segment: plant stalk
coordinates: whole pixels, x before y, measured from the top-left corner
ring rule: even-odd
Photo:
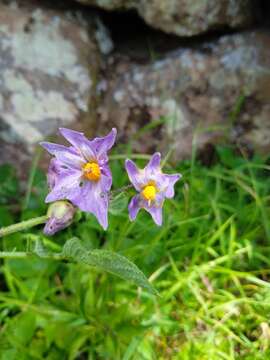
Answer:
[[[47,221],[48,217],[49,216],[46,215],[42,216],[34,218],[24,221],[5,227],[0,228],[0,237],[6,236],[7,235],[25,230],[44,223]]]
[[[18,259],[29,258],[35,256],[37,256],[33,253],[29,252],[22,252],[10,251],[12,252],[6,251],[2,251],[4,252],[0,252],[0,258],[9,258]],[[40,257],[43,259],[62,260],[66,258],[60,253],[51,253],[47,255]]]

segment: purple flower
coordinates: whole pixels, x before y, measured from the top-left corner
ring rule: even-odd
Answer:
[[[48,209],[48,219],[43,230],[45,234],[49,236],[53,235],[57,232],[67,227],[71,224],[76,211],[72,204],[68,202],[63,200],[64,201],[57,201],[51,204]]]
[[[90,141],[85,137],[83,133],[68,129],[60,128],[60,132],[71,145],[69,147],[53,143],[43,142],[40,144],[54,157],[51,161],[48,172],[48,183],[51,191],[46,198],[45,202],[53,202],[59,200],[67,199],[83,211],[94,214],[103,228],[106,229],[108,225],[108,211],[109,199],[108,195],[112,184],[112,177],[110,169],[108,165],[108,157],[107,152],[113,147],[117,132],[115,128],[106,136],[102,138],[96,138]]]
[[[160,163],[161,157],[160,153],[154,153],[147,165],[144,169],[138,169],[134,162],[128,159],[126,161],[125,167],[131,182],[135,188],[139,193],[132,198],[129,207],[129,215],[131,222],[135,219],[140,209],[143,208],[150,213],[155,223],[160,226],[162,223],[162,208],[165,198],[173,198],[174,194],[174,184],[181,178],[181,174],[163,174],[161,170]]]

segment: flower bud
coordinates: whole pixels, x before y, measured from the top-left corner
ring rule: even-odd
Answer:
[[[61,201],[57,201],[51,204],[48,209],[47,216],[48,214],[48,219],[43,230],[45,234],[49,236],[53,235],[57,232],[67,227],[71,224],[76,211],[75,207],[70,203],[68,201],[62,200]]]

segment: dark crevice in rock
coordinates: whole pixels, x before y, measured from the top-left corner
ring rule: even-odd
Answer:
[[[103,10],[99,10],[98,12],[103,22],[110,32],[114,45],[114,52],[120,54],[127,56],[135,61],[142,62],[154,60],[164,56],[166,53],[179,48],[195,48],[204,43],[214,41],[225,35],[233,35],[237,33],[255,29],[259,26],[265,25],[265,22],[262,17],[262,12],[259,7],[256,17],[257,21],[254,25],[247,28],[237,29],[232,29],[227,26],[198,35],[190,37],[181,37],[171,34],[167,34],[161,30],[157,30],[146,24],[142,18],[136,12],[131,10],[123,12],[119,11],[115,11],[111,12]]]
[[[161,55],[178,47],[179,47],[179,38],[174,35],[168,35],[158,30],[153,29],[149,26],[139,17],[135,11],[119,12],[110,12],[102,11],[100,14],[102,20],[109,30],[114,44],[114,49],[115,53],[120,53],[130,57],[135,60],[141,61],[150,60],[154,60]]]
[[[260,13],[259,15],[261,23],[266,26],[270,27],[270,1],[268,0],[261,0]]]
[[[220,37],[226,35],[231,35],[248,30],[252,30],[264,26],[270,26],[270,19],[268,15],[270,12],[270,4],[269,0],[259,0],[254,4],[255,22],[252,26],[240,29],[233,29],[228,26],[221,28],[213,29],[204,33],[190,37],[182,37],[164,32],[153,28],[144,21],[138,14],[136,10],[123,10],[107,11],[94,6],[88,6],[77,2],[73,0],[67,0],[63,2],[62,0],[18,0],[16,3],[19,7],[28,5],[45,8],[76,12],[80,12],[91,22],[92,17],[98,14],[111,35],[114,45],[114,53],[122,54],[135,61],[144,62],[152,61],[161,58],[167,53],[179,48],[195,48],[204,43],[214,41]],[[11,0],[2,0],[2,3],[11,3]]]
[[[15,3],[18,8],[22,7],[25,8],[28,6],[46,9],[54,9],[66,11],[67,10],[72,10],[81,9],[82,7],[81,5],[72,0],[67,0],[63,1],[59,0],[16,0],[18,1],[10,0],[1,0],[0,2],[3,4],[7,5],[11,5],[15,6]]]
[[[114,45],[114,52],[128,57],[135,61],[144,62],[158,59],[168,52],[180,48],[194,48],[206,42],[214,41],[220,37],[226,35],[231,35],[248,30],[252,30],[258,27],[270,25],[270,19],[268,15],[270,12],[270,4],[269,0],[259,0],[254,4],[255,22],[252,26],[240,29],[233,29],[228,26],[221,28],[213,29],[210,31],[190,37],[181,37],[171,34],[167,34],[163,31],[154,29],[143,20],[135,10],[123,10],[107,11],[94,6],[89,6],[81,4],[73,0],[68,0],[64,1],[58,0],[18,0],[16,3],[20,6],[26,6],[30,4],[39,7],[48,8],[66,11],[80,11],[87,19],[91,20],[94,15],[99,15],[105,25],[110,32]],[[10,3],[10,0],[1,0],[5,3]]]

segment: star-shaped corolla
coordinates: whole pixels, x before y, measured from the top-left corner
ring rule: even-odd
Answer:
[[[107,152],[114,146],[117,131],[113,128],[109,134],[102,138],[96,138],[92,140],[88,140],[83,133],[61,127],[59,131],[71,145],[69,147],[62,145],[46,142],[40,143],[50,154],[54,156],[51,161],[48,172],[48,183],[51,190],[45,201],[49,203],[60,200],[68,200],[83,211],[93,213],[103,228],[106,229],[108,225],[108,217],[109,195],[112,183],[112,177],[110,169],[108,165],[108,157]]]
[[[131,222],[135,219],[140,209],[143,208],[150,213],[154,221],[158,226],[162,225],[162,208],[165,198],[174,198],[174,184],[181,178],[181,174],[171,174],[171,175],[162,173],[160,164],[161,158],[160,153],[154,153],[147,165],[144,169],[138,169],[134,162],[128,159],[126,161],[125,166],[130,180],[136,190],[139,193],[133,197],[129,205],[129,215]]]

